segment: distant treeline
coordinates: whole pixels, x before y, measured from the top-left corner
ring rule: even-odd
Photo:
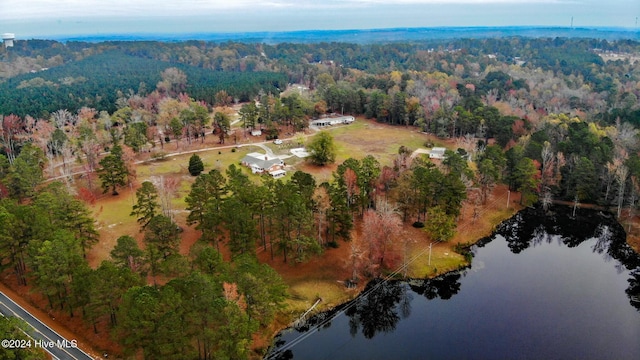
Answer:
[[[115,112],[118,94],[133,92],[143,94],[154,90],[161,77],[161,72],[170,67],[175,67],[183,71],[187,77],[186,91],[192,98],[213,104],[215,94],[223,89],[232,97],[242,101],[247,101],[257,96],[261,90],[267,93],[277,94],[287,85],[287,76],[281,73],[267,72],[223,72],[148,58],[132,56],[119,51],[108,51],[76,61],[70,61],[63,65],[34,73],[24,74],[11,78],[0,85],[0,113],[24,116],[45,117],[57,110],[64,109],[74,112],[83,107],[90,107],[100,111]]]
[[[558,38],[527,38],[514,36],[504,38],[432,40],[361,44],[342,42],[293,43],[266,44],[262,43],[186,41],[182,42],[134,41],[109,41],[98,43],[71,41],[63,44],[52,40],[40,40],[18,41],[10,53],[14,56],[48,59],[58,55],[65,62],[102,52],[116,50],[133,56],[179,63],[216,70],[254,71],[259,64],[268,65],[273,61],[288,67],[308,63],[332,61],[345,67],[371,72],[384,72],[390,70],[427,70],[421,60],[420,52],[434,50],[455,52],[459,50],[462,54],[471,56],[494,55],[501,61],[511,61],[520,58],[546,70],[559,70],[561,66],[564,73],[581,73],[585,76],[590,64],[602,65],[602,60],[592,51],[596,49],[617,52],[636,52],[640,47],[638,41],[628,40],[611,41],[598,39]],[[0,51],[0,60],[10,61],[9,55]]]
[[[605,63],[598,53],[611,52],[631,54],[640,52],[640,43],[632,40],[611,41],[597,39],[508,37],[503,38],[437,40],[360,44],[336,42],[266,44],[262,43],[186,41],[182,42],[134,41],[112,41],[97,43],[72,41],[65,43],[48,40],[17,41],[15,47],[9,50],[0,49],[0,78],[6,79],[0,86],[0,114],[43,116],[59,109],[75,110],[83,106],[113,112],[118,91],[127,94],[131,90],[142,95],[153,90],[160,79],[160,72],[169,67],[177,67],[187,75],[186,91],[190,97],[213,104],[216,91],[224,90],[233,98],[244,101],[254,98],[262,90],[267,93],[277,94],[289,83],[302,83],[312,90],[323,84],[318,79],[326,72],[337,82],[363,81],[361,74],[366,74],[370,84],[361,84],[365,88],[389,92],[388,73],[399,70],[408,80],[410,73],[441,73],[455,78],[458,83],[478,84],[479,95],[485,95],[488,88],[482,86],[484,76],[498,68],[513,80],[499,82],[508,86],[494,87],[501,100],[506,90],[522,88],[521,83],[541,82],[544,78],[565,76],[569,84],[565,95],[572,98],[572,108],[584,109],[585,96],[567,93],[588,91],[605,96],[611,107],[622,109],[602,114],[600,118],[610,123],[621,114],[630,122],[638,123],[637,116],[619,103],[633,103],[620,97],[619,83],[638,80],[630,64],[622,59]],[[536,108],[547,107],[558,92],[551,87],[545,98],[540,97]],[[535,74],[538,69],[551,72],[541,77]],[[520,65],[510,70],[504,66]]]

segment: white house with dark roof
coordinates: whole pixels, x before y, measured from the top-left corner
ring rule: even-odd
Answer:
[[[263,173],[267,172],[270,173],[279,170],[283,170],[284,166],[283,160],[279,158],[270,156],[266,154],[256,153],[249,153],[241,161],[242,165],[249,167],[254,174],[259,173]]]

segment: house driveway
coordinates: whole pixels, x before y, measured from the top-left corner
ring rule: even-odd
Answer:
[[[269,157],[276,157],[276,156],[270,148],[263,143],[254,143],[250,144],[244,144],[240,146],[256,146],[262,148],[266,153]]]

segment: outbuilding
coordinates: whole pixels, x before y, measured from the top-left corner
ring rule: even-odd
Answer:
[[[284,170],[275,170],[268,173],[274,178],[278,178],[282,177],[286,175],[286,171]]]
[[[431,149],[429,153],[429,158],[432,159],[443,159],[445,158],[445,154],[446,148],[440,147],[435,147]]]

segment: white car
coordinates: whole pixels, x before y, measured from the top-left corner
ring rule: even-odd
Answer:
[[[279,139],[275,139],[273,143],[277,145],[283,144],[283,141]]]

